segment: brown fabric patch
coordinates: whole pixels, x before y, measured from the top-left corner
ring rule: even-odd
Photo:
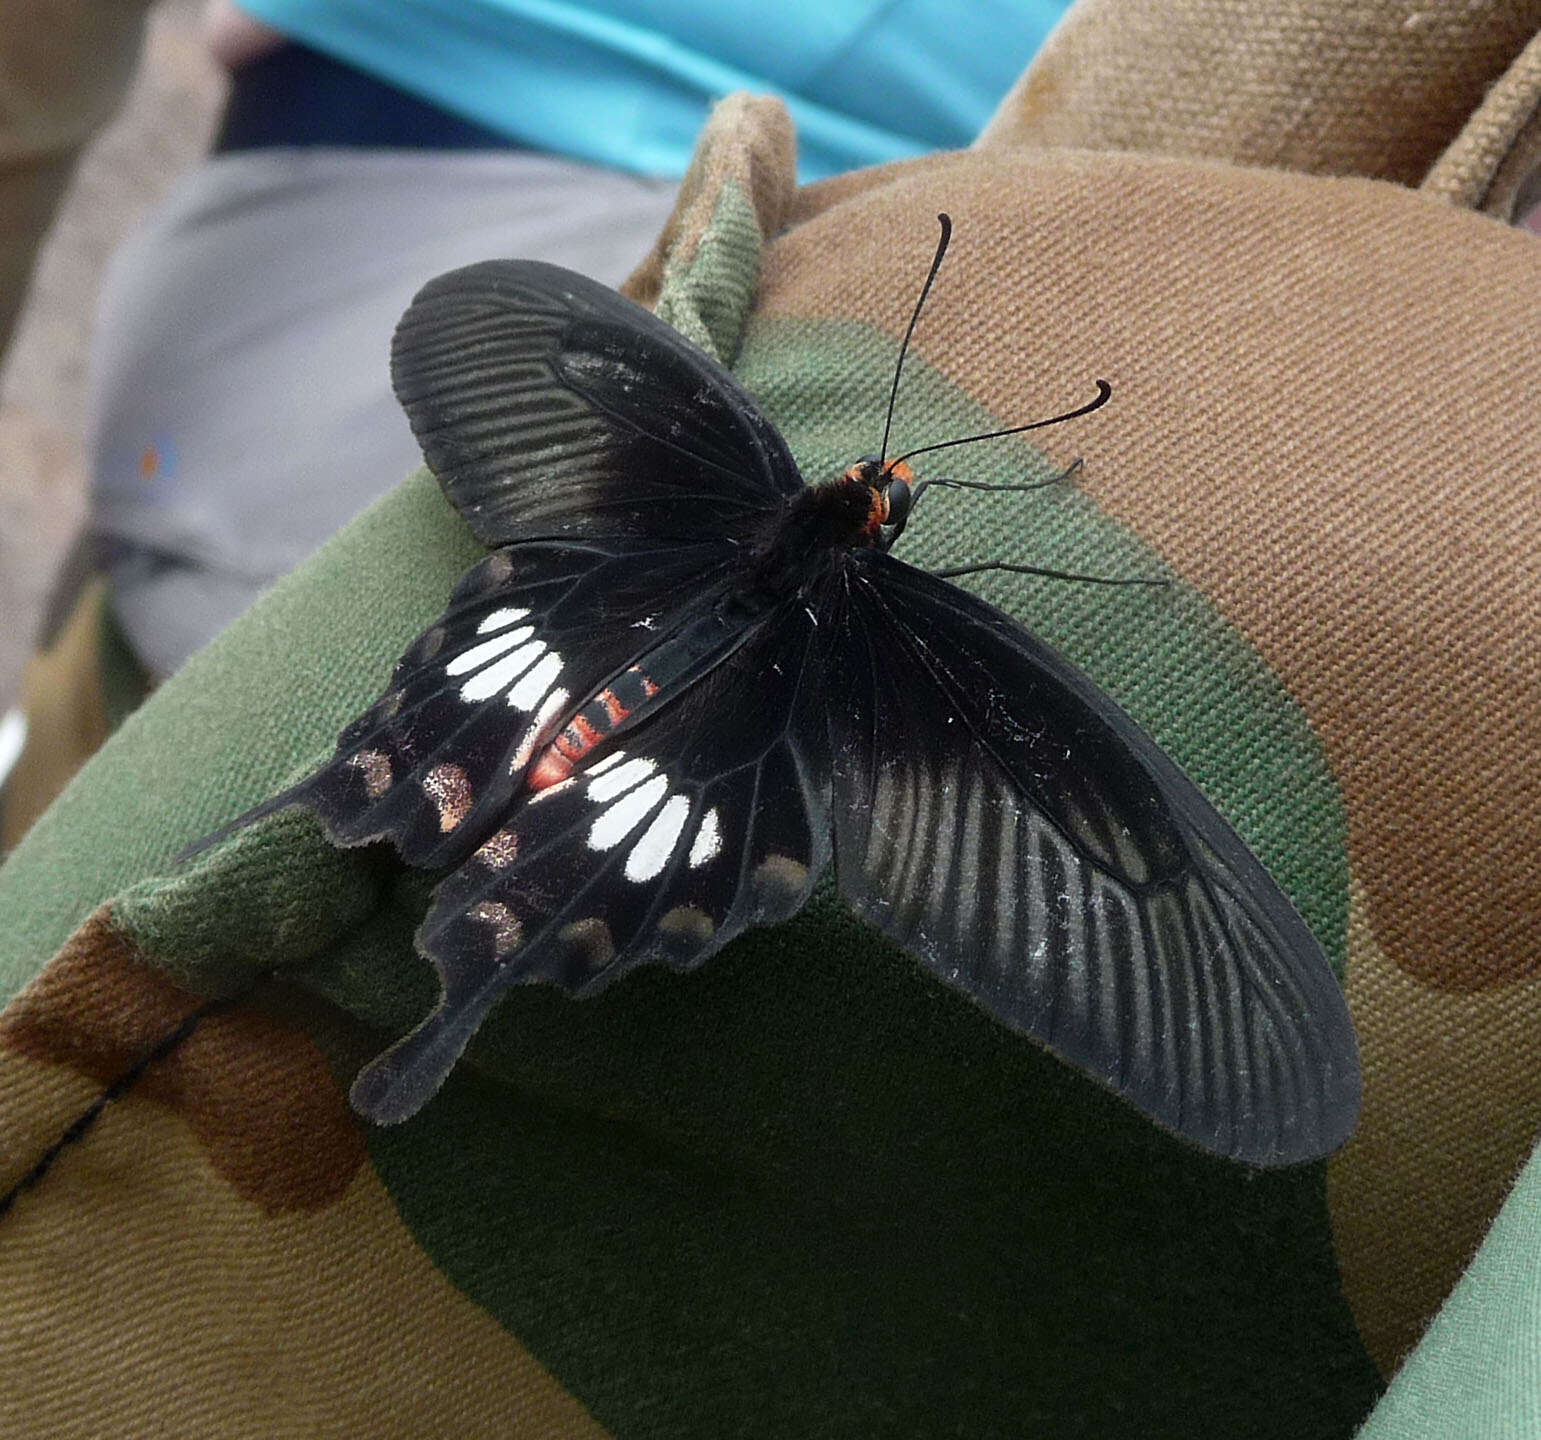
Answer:
[[[1347,991],[1359,1034],[1364,1075],[1363,1109],[1357,1133],[1328,1166],[1328,1198],[1341,1274],[1365,1346],[1385,1375],[1394,1372],[1451,1290],[1496,1215],[1541,1128],[1541,1089],[1537,1083],[1536,1040],[1541,1009],[1541,978],[1486,994],[1454,996],[1429,990],[1392,964],[1376,943],[1358,893],[1350,912]]]
[[[1389,0],[1287,0],[1268,6],[1219,0],[1080,0],[1061,22],[980,137],[979,146],[994,150],[1031,146],[1124,151],[1221,160],[1321,174],[1366,176],[1417,185],[1541,24],[1538,0],[1481,0],[1457,6]]]
[[[689,265],[716,214],[719,196],[727,183],[735,183],[754,209],[763,235],[777,234],[796,186],[796,138],[783,102],[774,97],[741,93],[728,96],[714,108],[699,139],[670,217],[647,257],[620,288],[623,294],[650,309],[657,305],[666,265]]]
[[[182,1117],[205,1151],[209,1165],[243,1198],[267,1213],[314,1209],[336,1203],[367,1158],[356,1123],[323,1057],[302,1031],[248,1005],[208,1017],[173,1054],[150,1068],[132,1094],[168,1106]],[[103,908],[90,917],[36,979],[0,1015],[0,1046],[35,1061],[70,1067],[101,1086],[113,1082],[202,1002],[143,962]]]
[[[317,1436],[388,1440],[433,1436],[602,1440],[607,1432],[543,1365],[481,1306],[456,1289],[409,1234],[372,1168],[357,1169],[329,1207],[272,1213],[247,1203],[209,1169],[203,1142],[166,1108],[131,1096],[105,1114],[89,1145],[71,1147],[44,1190],[25,1198],[6,1220],[6,1283],[0,1293],[0,1434],[74,1440],[105,1435],[231,1437]],[[5,1068],[31,1064],[7,1056]]]
[[[1541,431],[1522,402],[1541,380],[1541,252],[1533,238],[1385,184],[1127,157],[996,153],[862,194],[791,231],[766,254],[760,305],[766,315],[863,318],[898,338],[932,243],[935,211],[954,215],[955,243],[914,340],[914,352],[1008,422],[1063,409],[1103,375],[1113,383],[1113,404],[1055,436],[1058,448],[1086,459],[1079,486],[1154,546],[1249,640],[1303,708],[1343,790],[1353,872],[1363,880],[1374,932],[1393,962],[1427,985],[1468,992],[1511,983],[1541,968],[1541,768],[1534,763],[1541,726],[1540,566]],[[900,400],[902,444],[942,437],[917,436]]]
[[[1420,188],[1426,193],[1464,207],[1482,210],[1507,223],[1512,223],[1541,161],[1541,37],[1536,35],[1501,80],[1492,87],[1471,119],[1430,171]]]
[[[791,229],[835,207],[849,203],[864,194],[947,172],[957,166],[970,167],[978,164],[976,157],[969,152],[948,151],[935,153],[830,177],[800,188],[792,198],[785,216],[785,228]]]

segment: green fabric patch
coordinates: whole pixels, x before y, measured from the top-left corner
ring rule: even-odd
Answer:
[[[0,999],[7,999],[28,982],[92,909],[144,881],[168,876],[170,859],[195,839],[306,773],[330,753],[341,726],[380,693],[404,641],[438,615],[458,574],[483,552],[424,470],[353,522],[138,708],[0,867]],[[285,907],[256,933],[228,935],[233,952],[251,954],[263,940],[320,924]],[[312,844],[292,860],[297,896],[313,901],[317,893],[301,884],[307,867],[334,853],[311,822]],[[222,867],[211,864],[205,904],[211,917],[223,914]],[[190,913],[183,876],[169,874],[168,915]],[[247,969],[239,960],[221,976],[217,962],[204,988],[225,989]],[[136,891],[133,908],[137,924],[148,924],[150,892]],[[153,932],[158,960],[177,948],[163,925]],[[193,952],[207,954],[208,933],[200,924],[187,939]],[[242,843],[261,844],[266,825],[249,832]],[[262,923],[249,907],[243,911],[247,925]]]
[[[344,851],[330,844],[312,815],[299,808],[283,811],[223,847],[195,858],[185,866],[131,887],[112,901],[114,920],[142,950],[183,985],[206,994],[234,993],[271,970],[306,965],[340,945],[378,914],[393,866],[379,847]]]
[[[756,290],[764,243],[753,204],[734,181],[727,181],[720,190],[710,225],[688,265],[672,262],[667,264],[656,314],[722,365],[733,366]]]

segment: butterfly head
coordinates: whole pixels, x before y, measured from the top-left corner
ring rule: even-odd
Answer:
[[[860,487],[865,493],[866,512],[861,527],[862,543],[888,550],[902,531],[911,511],[914,480],[913,472],[902,459],[884,462],[877,456],[869,455],[849,466],[841,478],[846,487]]]

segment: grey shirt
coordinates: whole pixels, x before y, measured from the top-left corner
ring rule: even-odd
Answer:
[[[104,542],[116,613],[146,666],[167,675],[350,518],[421,462],[418,448],[389,388],[389,340],[399,316],[423,282],[456,266],[496,256],[547,259],[616,285],[641,260],[671,211],[676,186],[526,152],[425,152],[295,149],[232,154],[213,159],[187,177],[115,259],[107,279],[93,354],[89,430],[94,526]]]

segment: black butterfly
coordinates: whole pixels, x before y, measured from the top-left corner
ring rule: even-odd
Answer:
[[[351,1095],[359,1112],[385,1124],[411,1117],[434,1093],[496,999],[513,984],[540,979],[589,995],[643,962],[695,968],[741,932],[797,914],[832,858],[844,899],[941,979],[1122,1094],[1157,1121],[1214,1152],[1265,1165],[1321,1157],[1347,1137],[1359,1104],[1358,1054],[1344,1001],[1318,944],[1265,871],[1185,776],[1087,679],[996,608],[890,555],[918,492],[903,461],[867,457],[836,478],[806,487],[783,440],[733,378],[654,316],[593,281],[545,263],[492,261],[436,278],[413,301],[394,337],[393,381],[433,472],[491,554],[460,581],[443,616],[400,659],[384,696],[342,732],[334,758],[311,778],[235,823],[303,801],[345,846],[386,836],[410,865],[448,869],[417,940],[444,985],[438,1009],[360,1074]]]

